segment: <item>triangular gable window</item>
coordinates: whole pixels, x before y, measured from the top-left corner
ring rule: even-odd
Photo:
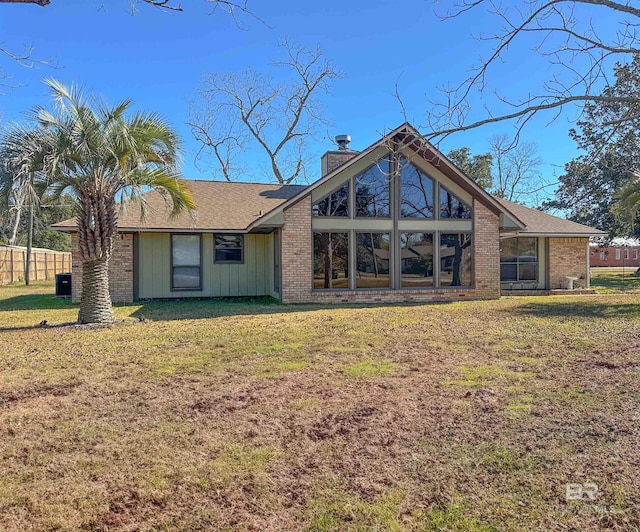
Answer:
[[[472,208],[441,185],[440,188],[440,219],[472,219]]]
[[[327,195],[322,199],[313,204],[312,212],[314,217],[349,217],[349,182],[348,181]]]

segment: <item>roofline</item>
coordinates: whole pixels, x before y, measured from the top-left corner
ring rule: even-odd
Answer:
[[[382,137],[377,141],[329,173],[308,186],[290,199],[275,207],[253,222],[247,228],[248,232],[259,224],[260,220],[264,219],[280,210],[284,210],[302,199],[316,188],[333,178],[337,174],[364,158],[378,148],[382,146],[385,142],[402,133],[413,135],[418,138],[403,146],[410,148],[414,142],[419,141],[423,147],[433,150],[435,156],[442,161],[461,178],[473,188],[475,192],[481,196],[494,207],[497,212],[504,213],[523,229],[527,228],[526,224],[470,178],[452,163],[436,148],[430,143],[408,122],[405,122]]]
[[[118,227],[117,231],[120,233],[200,233],[207,234],[211,233],[224,234],[246,234],[250,231],[246,229],[226,229],[204,228],[164,228]],[[62,227],[58,227],[50,226],[52,229],[60,232],[73,233],[77,232],[77,227],[66,226]]]
[[[596,230],[592,232],[537,232],[515,231],[510,231],[502,233],[506,239],[511,235],[516,236],[545,237],[563,237],[567,238],[584,237],[592,237],[601,236],[608,233]]]

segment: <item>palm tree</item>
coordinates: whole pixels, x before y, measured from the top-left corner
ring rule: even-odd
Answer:
[[[76,200],[79,255],[82,265],[82,289],[78,321],[82,323],[111,323],[115,320],[109,291],[108,266],[117,229],[118,200],[123,204],[140,198],[141,194],[152,189],[159,191],[171,205],[173,215],[196,206],[189,190],[178,174],[176,164],[180,143],[178,136],[159,114],[143,112],[125,116],[133,101],[127,99],[112,107],[106,105],[94,96],[85,96],[82,90],[74,86],[68,87],[53,79],[46,79],[55,103],[52,112],[40,106],[33,110],[32,117],[40,127],[52,137],[53,147],[43,159],[48,187],[55,199],[68,191]]]

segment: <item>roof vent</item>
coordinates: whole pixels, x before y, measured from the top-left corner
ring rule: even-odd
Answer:
[[[345,151],[349,149],[349,144],[352,138],[348,135],[337,135],[335,138],[335,142],[338,146],[339,151]]]

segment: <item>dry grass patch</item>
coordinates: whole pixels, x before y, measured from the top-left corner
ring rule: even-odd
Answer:
[[[415,306],[348,307],[278,306],[267,300],[244,302],[187,301],[117,306],[118,325],[107,329],[55,326],[75,319],[76,307],[48,296],[49,286],[0,289],[0,529],[5,530],[478,530],[634,530],[640,526],[637,466],[640,461],[640,306],[635,295],[561,298],[511,298],[498,301]],[[594,482],[599,486],[596,500],[566,501],[566,483]],[[36,327],[45,318],[53,328]]]

